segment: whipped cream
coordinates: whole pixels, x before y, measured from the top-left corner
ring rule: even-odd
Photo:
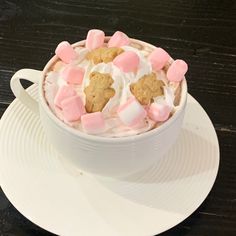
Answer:
[[[90,80],[89,76],[91,72],[109,73],[114,81],[112,87],[115,91],[115,95],[108,101],[102,111],[105,119],[106,127],[103,133],[99,133],[99,136],[110,137],[120,137],[139,134],[152,129],[159,124],[147,117],[143,121],[132,127],[124,126],[116,113],[116,108],[123,104],[133,95],[130,90],[130,85],[138,81],[143,76],[152,73],[152,65],[147,59],[147,55],[146,51],[142,51],[130,46],[124,46],[121,48],[125,51],[134,51],[138,56],[140,60],[139,66],[136,73],[132,72],[126,73],[122,71],[111,62],[107,63],[100,63],[94,66],[93,62],[86,59],[86,54],[90,51],[83,47],[74,48],[78,56],[68,65],[77,65],[85,70],[83,81],[81,85],[72,85],[85,104],[86,98],[84,90],[89,84]],[[54,98],[58,89],[62,86],[67,85],[67,82],[62,78],[61,73],[68,64],[63,66],[57,71],[49,71],[45,80],[45,97],[49,106],[56,116],[63,121],[63,115],[61,110],[54,105]],[[180,83],[168,83],[166,76],[163,70],[156,72],[158,79],[163,81],[165,85],[163,88],[164,90],[164,94],[153,99],[155,104],[162,104],[166,103],[174,112],[176,108],[174,104],[176,90]],[[67,124],[83,132],[83,130],[80,121],[72,122],[65,122]]]

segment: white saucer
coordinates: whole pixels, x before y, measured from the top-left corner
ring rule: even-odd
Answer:
[[[75,170],[65,163],[61,162],[59,155],[47,141],[40,124],[39,119],[26,108],[16,99],[7,109],[0,122],[0,184],[7,197],[20,212],[34,223],[51,232],[64,236],[76,236],[80,235],[87,236],[93,235],[110,236],[140,236],[155,235],[169,229],[182,221],[195,211],[207,196],[212,187],[216,177],[219,165],[219,147],[217,137],[212,124],[206,113],[196,100],[189,95],[185,119],[183,129],[178,141],[165,158],[148,169],[123,180],[100,178]],[[37,90],[35,86],[31,86],[29,91],[35,98]]]

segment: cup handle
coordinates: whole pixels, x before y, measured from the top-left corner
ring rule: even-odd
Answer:
[[[31,69],[21,69],[15,73],[11,79],[10,84],[11,89],[16,98],[17,98],[27,107],[34,113],[37,115],[39,114],[38,102],[28,94],[28,93],[23,87],[20,80],[22,79],[30,81],[33,83],[38,84],[39,81],[42,75],[42,71],[35,70]]]

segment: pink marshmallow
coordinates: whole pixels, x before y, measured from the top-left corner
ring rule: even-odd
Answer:
[[[75,51],[71,45],[66,41],[62,41],[64,42],[59,43],[55,51],[55,53],[63,62],[68,63],[69,63],[76,58],[77,55]]]
[[[85,108],[81,99],[78,95],[77,95],[64,99],[61,103],[62,111],[64,119],[68,122],[71,122],[79,120],[82,115],[86,113]]]
[[[63,86],[59,88],[56,95],[54,99],[54,104],[60,108],[62,108],[62,101],[65,100],[65,99],[76,95],[76,91],[70,86]]]
[[[167,72],[167,78],[169,81],[176,82],[180,82],[184,77],[188,69],[188,66],[186,62],[182,60],[178,59],[171,64]]]
[[[124,72],[135,72],[137,69],[139,65],[139,62],[140,60],[138,56],[135,52],[131,51],[128,51],[124,52],[119,55],[113,60],[113,64],[118,67],[118,68]]]
[[[86,114],[81,117],[81,124],[84,131],[90,134],[97,134],[103,132],[105,129],[105,121],[102,112],[97,112],[93,113],[90,113]]]
[[[124,33],[119,31],[116,31],[110,39],[108,43],[108,47],[120,47],[124,46],[129,45],[130,41],[129,37]]]
[[[152,65],[153,70],[157,71],[162,69],[169,60],[170,58],[169,54],[163,49],[161,48],[156,48],[156,50],[155,48],[151,54],[150,54],[148,58]]]
[[[117,111],[118,115],[120,119],[125,125],[129,126],[133,126],[135,125],[146,117],[147,113],[146,111],[142,106],[135,98],[136,97],[132,97],[128,99],[126,103],[120,106]]]
[[[89,48],[87,49],[92,50],[103,46],[105,37],[105,35],[103,31],[95,29],[92,29],[91,31],[90,29],[87,35],[86,42],[86,48]]]
[[[62,77],[66,80],[68,84],[76,84],[80,85],[82,82],[84,76],[84,72],[85,73],[83,68],[72,66],[74,67],[70,66],[69,66],[65,68],[62,73]]]
[[[167,120],[169,117],[171,110],[171,109],[168,105],[164,104],[158,104],[152,103],[150,106],[150,107],[148,111],[148,116],[153,120],[157,122],[161,122]]]

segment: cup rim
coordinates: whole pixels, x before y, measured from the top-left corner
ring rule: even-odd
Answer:
[[[86,140],[99,142],[104,143],[120,143],[132,141],[132,142],[144,139],[156,135],[158,135],[163,132],[170,127],[179,116],[185,107],[187,100],[187,84],[185,76],[181,83],[181,93],[180,102],[178,108],[175,112],[173,116],[172,116],[166,121],[158,127],[140,134],[127,136],[123,137],[105,137],[97,135],[91,135],[76,129],[66,124],[57,117],[50,109],[44,96],[44,92],[43,88],[45,76],[48,70],[51,66],[54,63],[59,59],[55,54],[47,63],[44,68],[42,72],[42,76],[39,82],[39,86],[38,90],[39,96],[39,102],[41,106],[47,114],[51,120],[53,120],[55,124],[59,127],[76,136],[82,138]],[[132,42],[140,43],[154,49],[157,48],[153,45],[137,39],[130,38]],[[86,40],[81,40],[71,45],[74,47],[81,46],[85,44]],[[104,40],[108,40],[111,36],[106,36]]]

